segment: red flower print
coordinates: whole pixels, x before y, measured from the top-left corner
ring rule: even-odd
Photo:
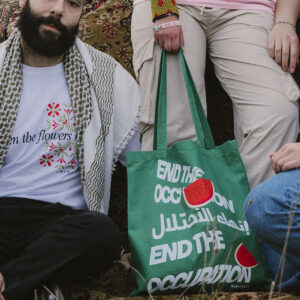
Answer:
[[[63,148],[59,148],[58,150],[62,153],[64,151]]]
[[[66,125],[68,121],[67,119],[63,122],[61,123],[65,125]]]
[[[157,4],[160,6],[164,5],[163,4],[163,1],[162,0],[158,0]]]
[[[53,143],[52,141],[49,147],[49,150],[52,151],[55,147],[55,145]]]
[[[51,117],[59,116],[59,112],[61,111],[61,108],[58,107],[61,105],[57,104],[56,105],[53,101],[52,105],[50,104],[48,104],[48,108],[45,110],[48,112],[48,116],[53,116]]]
[[[158,16],[157,12],[156,14],[155,12],[154,18],[157,18]]]
[[[58,159],[57,162],[59,162],[61,164],[66,164],[66,161],[62,158]]]
[[[40,160],[40,164],[44,166],[44,167],[49,166],[51,166],[51,164],[53,161],[53,155],[48,154],[46,155],[42,155],[42,158]]]
[[[75,165],[76,163],[76,161],[74,159],[70,161],[69,164],[71,165]]]
[[[64,109],[64,110],[67,114],[71,114],[72,112],[72,110],[70,109]]]
[[[57,122],[53,121],[52,128],[53,126],[53,130],[55,130],[58,126]]]
[[[72,151],[72,148],[69,148],[69,151]]]
[[[169,14],[173,13],[172,10],[169,9],[167,12],[167,14]]]
[[[176,3],[175,5],[175,0],[172,0],[172,3],[175,7]]]

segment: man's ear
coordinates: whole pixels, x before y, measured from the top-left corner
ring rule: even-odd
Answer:
[[[25,5],[27,0],[19,0],[19,5],[22,9]]]

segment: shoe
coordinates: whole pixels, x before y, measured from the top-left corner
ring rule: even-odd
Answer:
[[[62,293],[58,285],[57,284],[53,284],[49,286],[46,286],[44,285],[39,288],[34,290],[34,295],[33,299],[36,300],[64,300],[63,294]]]

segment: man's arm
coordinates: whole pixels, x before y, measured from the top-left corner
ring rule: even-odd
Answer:
[[[289,143],[280,148],[277,152],[270,154],[270,157],[272,161],[272,166],[275,173],[280,173],[278,172],[286,171],[300,167],[300,143]]]
[[[276,5],[275,12],[275,23],[269,37],[269,52],[271,57],[281,66],[284,71],[289,71],[294,74],[299,58],[299,42],[295,27],[298,18],[300,14],[300,0],[278,0]]]

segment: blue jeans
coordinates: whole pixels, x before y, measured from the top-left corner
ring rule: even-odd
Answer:
[[[300,170],[296,169],[286,172],[280,173],[262,183],[252,190],[246,199],[244,207],[245,215],[250,227],[262,242],[267,261],[275,278],[278,268],[282,251],[286,238],[289,225],[291,229],[288,240],[287,249],[287,253],[284,265],[283,279],[281,286],[282,290],[288,291],[295,288],[300,294],[300,199]],[[276,282],[277,288],[279,283],[280,273]]]

